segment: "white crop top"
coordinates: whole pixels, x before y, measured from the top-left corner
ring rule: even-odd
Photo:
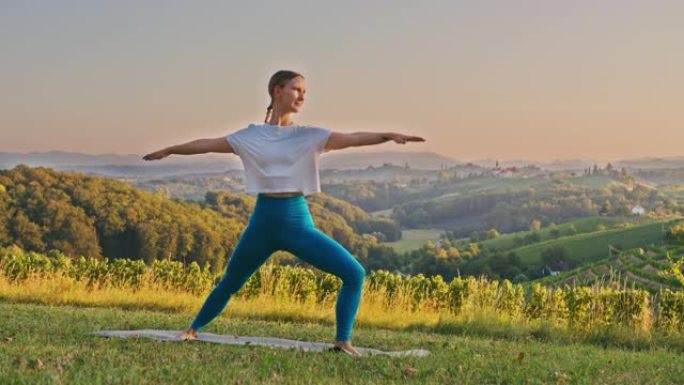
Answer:
[[[328,128],[295,125],[285,126],[279,126],[263,124],[251,124],[224,137],[242,161],[246,180],[245,193],[274,192],[301,192],[307,195],[313,192],[320,192],[319,165],[319,156],[323,151],[331,132]]]

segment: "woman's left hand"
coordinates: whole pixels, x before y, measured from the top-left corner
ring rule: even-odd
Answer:
[[[410,136],[397,133],[393,133],[389,135],[389,139],[394,141],[397,143],[404,144],[407,142],[424,142],[425,140],[424,138],[417,136]]]

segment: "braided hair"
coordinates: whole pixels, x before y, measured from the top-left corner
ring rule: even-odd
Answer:
[[[276,86],[281,87],[285,85],[292,79],[299,77],[304,78],[302,75],[296,72],[288,70],[279,70],[271,76],[270,80],[268,84],[268,92],[271,98],[271,102],[267,108],[266,115],[264,123],[267,123],[269,119],[272,112],[273,106],[273,91]]]

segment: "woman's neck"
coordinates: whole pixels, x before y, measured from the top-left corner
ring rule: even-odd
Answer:
[[[292,121],[291,113],[279,114],[278,113],[274,111],[267,123],[267,124],[271,125],[280,126],[288,126],[293,124],[293,119]]]

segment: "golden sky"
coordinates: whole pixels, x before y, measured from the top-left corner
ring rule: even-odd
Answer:
[[[684,40],[684,1],[536,1],[514,2],[501,0],[476,2],[445,1],[423,2],[355,1],[334,3],[299,1],[282,2],[222,3],[170,1],[158,2],[57,1],[32,4],[16,1],[0,6],[0,151],[17,152],[60,150],[88,153],[144,154],[166,146],[198,138],[222,136],[249,123],[262,121],[268,101],[266,85],[271,74],[279,69],[295,69],[307,78],[307,102],[295,121],[330,127],[336,131],[391,131],[423,136],[427,142],[402,145],[390,143],[353,149],[367,151],[431,151],[462,160],[486,158],[544,160],[565,158],[620,159],[647,156],[684,156],[684,50],[680,49]]]

